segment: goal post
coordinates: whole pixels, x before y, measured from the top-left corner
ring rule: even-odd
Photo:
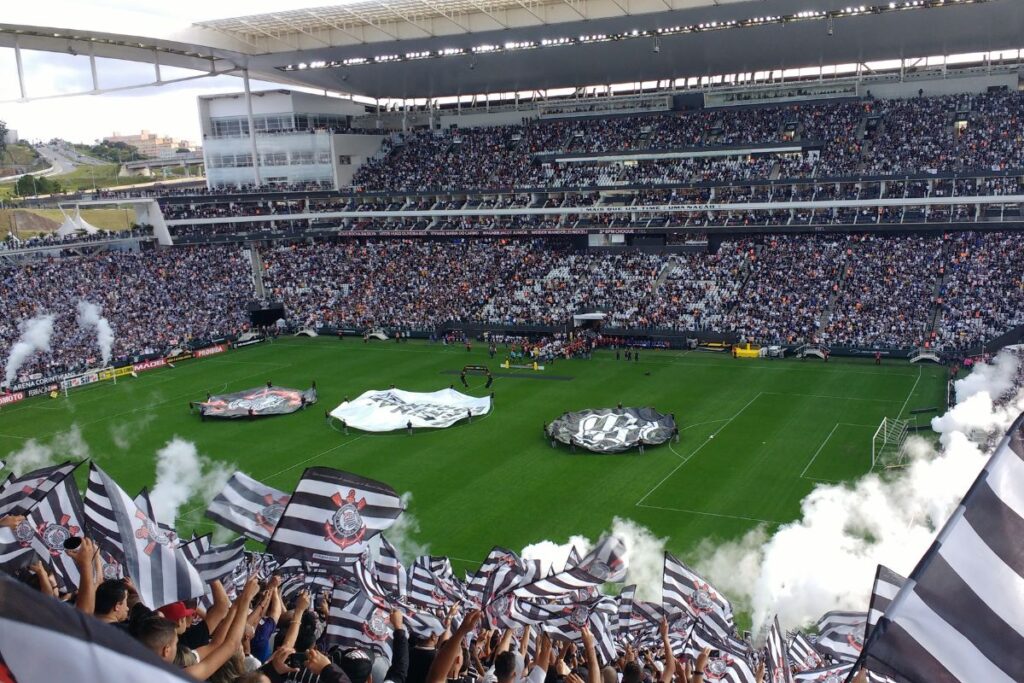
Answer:
[[[872,469],[878,466],[886,468],[899,467],[904,464],[905,456],[905,446],[909,431],[909,421],[886,417],[882,421],[872,437]]]

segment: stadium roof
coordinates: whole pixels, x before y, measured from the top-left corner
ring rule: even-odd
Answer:
[[[133,32],[133,24],[118,22],[125,34],[66,28],[0,24],[0,45],[13,45],[16,37],[22,48],[70,52],[79,43],[101,55],[200,69],[248,68],[252,76],[276,82],[380,98],[424,98],[657,80],[1021,48],[1024,6],[1020,0],[870,0],[852,7],[849,0],[357,0],[348,3],[197,22],[189,26]]]

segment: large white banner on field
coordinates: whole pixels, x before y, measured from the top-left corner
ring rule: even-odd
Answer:
[[[383,432],[408,428],[410,421],[413,428],[446,428],[461,420],[489,413],[492,400],[488,397],[477,398],[451,389],[445,389],[434,392],[412,392],[395,389],[368,391],[351,401],[344,402],[331,411],[331,416],[344,422],[347,426],[369,432]]]

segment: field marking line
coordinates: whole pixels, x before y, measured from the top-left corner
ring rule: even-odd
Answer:
[[[921,377],[922,371],[922,366],[919,365],[917,378],[914,383],[911,389],[902,405],[901,410],[897,416],[897,420],[901,417],[914,393],[917,387]]]
[[[835,432],[840,424],[841,423],[836,423],[832,429],[821,443],[816,451],[799,476],[803,479],[806,472],[816,459]]]
[[[678,508],[655,506],[637,503],[637,507],[667,511],[678,512],[682,513],[720,518],[741,520],[780,525],[786,523],[775,520],[769,520],[758,518],[709,512]]]
[[[729,418],[722,418],[722,419],[706,421],[693,424],[683,428],[679,431],[684,431],[699,426],[721,422],[727,421]]]
[[[817,482],[820,482],[834,484],[838,484],[843,483],[842,480],[832,480],[813,477],[806,477],[806,476],[802,478],[804,479]]]
[[[712,438],[723,430],[762,395],[765,392],[760,392],[741,408],[710,436],[704,442],[698,446],[660,481],[639,500],[635,505],[638,506],[680,469],[687,462],[710,442]]]
[[[24,441],[28,440],[33,437],[24,437],[8,434],[0,433],[0,437],[20,440]]]
[[[833,400],[850,400],[870,402],[881,402],[894,403],[900,399],[892,399],[870,398],[842,396],[795,393],[766,391],[765,394],[773,395],[809,397]]]

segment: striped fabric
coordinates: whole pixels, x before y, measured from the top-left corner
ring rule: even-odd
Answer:
[[[783,633],[779,625],[778,619],[776,616],[769,631],[766,646],[766,679],[771,683],[793,683],[793,674],[789,662],[783,637]]]
[[[231,575],[239,563],[243,560],[244,544],[246,540],[244,537],[239,537],[226,544],[208,547],[193,563],[204,583],[208,583],[218,580],[223,580]]]
[[[855,612],[833,611],[822,616],[817,623],[818,635],[815,645],[819,652],[827,655],[837,662],[855,662],[861,653],[863,648],[863,639],[868,615],[864,612]]]
[[[380,539],[380,546],[374,562],[374,568],[380,583],[397,600],[403,602],[407,599],[408,581],[407,572],[398,555],[397,549],[382,535]]]
[[[180,547],[185,557],[195,566],[201,556],[211,548],[211,534],[206,534],[194,538],[188,542],[181,545]]]
[[[279,521],[267,546],[267,551],[281,558],[294,558],[326,564],[343,564],[360,555],[367,549],[367,542],[392,525],[404,510],[403,505],[395,490],[383,483],[331,468],[315,467],[306,469]]]
[[[628,567],[625,560],[626,546],[622,539],[613,535],[608,535],[601,539],[595,548],[578,563],[580,567],[586,570],[599,581],[613,583],[621,582],[625,580]]]
[[[447,608],[456,602],[464,599],[464,589],[461,582],[454,574],[449,559],[444,557],[420,556],[414,562],[409,571],[408,586],[408,599],[415,605],[430,608]]]
[[[787,653],[794,673],[809,670],[819,669],[825,666],[825,661],[805,635],[800,632],[793,634],[790,642]]]
[[[124,569],[132,579],[144,603],[153,608],[204,595],[205,588],[199,574],[171,538],[137,507],[131,498],[105,473],[95,463],[91,463],[85,502],[85,514],[90,536],[115,557],[123,562]]]
[[[545,578],[540,579],[514,589],[515,595],[520,598],[533,599],[553,599],[572,594],[586,593],[588,597],[597,597],[591,594],[591,589],[596,589],[603,581],[581,567],[575,567]]]
[[[31,529],[31,544],[37,555],[51,567],[60,585],[69,592],[77,588],[80,578],[78,568],[73,558],[65,552],[64,543],[68,538],[84,536],[85,516],[82,500],[72,473],[67,473],[30,511],[25,522],[15,529],[16,536],[26,523]]]
[[[225,528],[241,534],[251,539],[264,543],[268,542],[289,500],[289,496],[283,492],[268,486],[240,472],[235,472],[222,490],[210,503],[205,515]]]
[[[349,592],[335,589],[331,600],[325,638],[328,643],[345,647],[359,646],[371,649],[390,660],[392,652],[392,631],[389,612],[376,605],[361,592],[353,596]]]
[[[41,468],[18,477],[9,477],[0,490],[0,516],[9,515],[24,515],[55,486],[74,470],[77,465],[70,462],[66,462],[59,465]]]
[[[174,527],[159,520],[156,515],[150,497],[150,493],[147,487],[143,487],[134,499],[134,503],[151,519],[163,530],[174,536],[180,545],[181,540],[178,536]]]
[[[865,642],[876,624],[883,615],[907,579],[883,565],[879,565],[877,569],[870,602],[865,633]]]
[[[732,606],[726,597],[705,580],[666,551],[664,562],[663,585],[663,604],[667,609],[682,611],[704,623],[713,634],[721,640],[734,634],[734,623]]]
[[[869,669],[892,676],[895,680],[917,683],[951,683],[955,681],[983,681],[987,683],[1007,683],[1024,681],[1024,553],[1021,549],[1024,536],[1024,415],[1018,418],[964,498],[872,632],[863,657]]]
[[[720,641],[705,627],[698,623],[692,628],[683,653],[693,661],[707,648],[719,654],[710,658],[705,671],[705,680],[728,683],[755,683],[755,675],[749,660],[751,654],[748,646],[737,647],[733,643]]]

